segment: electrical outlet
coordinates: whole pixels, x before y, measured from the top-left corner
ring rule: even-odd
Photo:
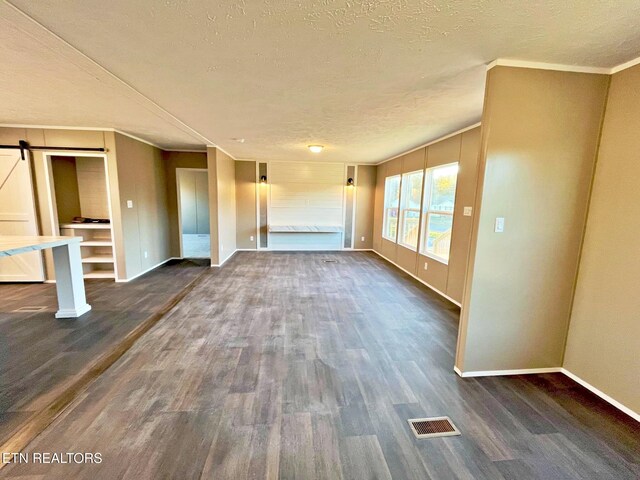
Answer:
[[[494,229],[495,233],[500,233],[504,232],[505,224],[505,218],[503,217],[496,217],[495,222],[495,227]]]
[[[424,270],[427,270],[428,268],[428,264],[426,261],[424,264]]]
[[[148,251],[144,251],[144,257],[145,259],[148,258]]]
[[[127,200],[127,208],[133,208],[133,201],[131,200]]]
[[[361,242],[365,242],[365,238],[363,235],[361,238]]]
[[[465,206],[464,209],[463,215],[466,216],[472,216],[472,207],[468,206]]]
[[[254,241],[254,236],[250,236],[250,241]]]

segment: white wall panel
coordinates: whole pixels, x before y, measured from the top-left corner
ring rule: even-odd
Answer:
[[[342,227],[343,223],[345,170],[345,164],[325,163],[270,162],[268,168],[269,198],[269,226],[331,226]],[[341,249],[342,233],[333,234],[319,233],[271,233],[270,238],[270,248],[281,250],[292,249]]]

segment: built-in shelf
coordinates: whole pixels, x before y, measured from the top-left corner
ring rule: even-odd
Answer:
[[[91,240],[89,241],[84,241],[80,243],[81,246],[88,247],[112,247],[113,245],[112,241],[106,240],[102,241],[98,240]]]
[[[92,255],[94,256],[83,257],[82,259],[82,263],[113,263],[114,261],[113,256],[109,255]]]
[[[95,271],[91,271],[84,274],[84,278],[89,279],[111,279],[115,278],[115,273],[114,271],[106,270],[93,270]]]
[[[103,229],[111,229],[111,223],[68,223],[66,224],[60,224],[60,229],[80,229],[84,230]]]
[[[272,233],[339,233],[343,232],[343,228],[340,226],[330,226],[302,225],[269,225],[269,232]]]

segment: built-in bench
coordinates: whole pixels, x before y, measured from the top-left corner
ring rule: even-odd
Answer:
[[[269,233],[269,248],[273,250],[340,250],[342,247],[344,230],[342,226],[312,225],[269,225],[268,229]]]
[[[269,233],[343,233],[343,227],[339,226],[311,226],[307,225],[303,226],[297,225],[269,225]]]

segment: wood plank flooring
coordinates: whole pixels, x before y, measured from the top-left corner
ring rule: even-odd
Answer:
[[[112,280],[86,280],[87,298],[93,309],[78,319],[54,319],[57,308],[55,284],[0,284],[0,426],[0,445],[27,420],[65,390],[93,360],[119,343],[124,337],[153,313],[160,310],[165,303],[207,268],[208,261],[170,261],[156,270],[129,283],[117,283]],[[44,306],[44,310],[33,313],[13,311],[23,306]]]
[[[634,479],[640,477],[640,428],[635,422],[561,374],[461,379],[452,370],[459,310],[372,253],[266,253],[240,252],[221,269],[212,270],[187,296],[28,447],[27,452],[102,452],[103,463],[78,465],[11,464],[0,471],[0,476],[57,479],[246,479],[531,479]],[[457,437],[417,440],[410,431],[407,418],[449,415],[463,434]]]

